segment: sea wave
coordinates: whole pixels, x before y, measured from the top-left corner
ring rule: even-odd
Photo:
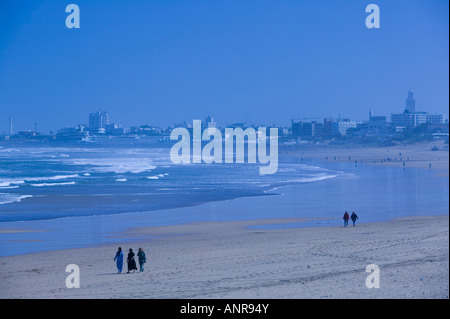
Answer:
[[[165,174],[160,174],[152,176],[145,177],[148,179],[158,179],[168,175],[167,173],[163,173]]]
[[[130,173],[140,173],[153,170],[157,167],[150,160],[146,159],[124,158],[113,158],[109,159],[97,158],[85,158],[81,159],[77,159],[68,161],[67,162],[73,165],[92,166],[91,169],[98,172],[104,173],[108,173],[113,172],[117,174]]]
[[[55,186],[59,186],[72,185],[76,184],[76,182],[71,181],[73,182],[54,183],[48,183],[32,184],[29,185],[36,187]]]
[[[60,175],[45,177],[25,177],[24,180],[28,182],[37,181],[41,181],[56,180],[60,180],[64,179],[80,177],[79,176],[78,174],[72,174],[70,175]]]
[[[292,179],[287,180],[287,182],[292,183],[303,183],[314,182],[328,179],[335,178],[339,175],[329,174],[320,174],[318,175],[308,177],[304,177]]]
[[[0,188],[4,189],[5,188],[16,188],[20,185],[22,185],[29,182],[46,181],[61,180],[79,177],[79,175],[77,174],[72,174],[68,175],[61,175],[42,177],[23,177],[11,179],[0,179]]]
[[[0,187],[9,187],[14,185],[23,184],[25,183],[25,181],[20,179],[1,179],[0,182]]]
[[[0,205],[5,204],[16,202],[20,202],[22,199],[34,197],[31,195],[23,195],[4,193],[0,193]]]

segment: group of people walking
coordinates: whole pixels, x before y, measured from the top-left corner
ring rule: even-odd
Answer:
[[[135,272],[137,269],[135,258],[135,255],[132,249],[130,247],[129,252],[127,258],[127,263],[128,269],[127,274],[131,271]],[[124,258],[124,254],[121,247],[119,247],[114,259],[115,262],[116,260],[116,265],[118,270],[118,274],[122,272]],[[142,248],[139,248],[137,255],[139,264],[140,266],[140,272],[144,272],[144,265],[146,262],[146,257],[144,252]]]
[[[358,218],[358,216],[354,213],[356,212],[352,212],[351,216],[349,215],[347,211],[346,210],[343,217],[344,223],[344,227],[348,226],[348,222],[350,218],[351,219],[353,223],[353,226],[355,226],[356,221]]]
[[[135,255],[132,249],[130,247],[127,259],[127,267],[128,269],[127,274],[131,271],[135,272],[137,269],[136,261],[135,260]],[[116,253],[114,260],[118,270],[118,274],[122,272],[124,258],[124,254],[121,247],[118,247],[118,251]],[[146,257],[144,252],[142,248],[139,248],[137,254],[138,260],[140,267],[140,272],[144,272],[144,265],[146,262]],[[344,227],[348,226],[349,219],[351,219],[354,227],[358,218],[358,217],[354,211],[350,216],[346,210],[343,217],[344,223]]]

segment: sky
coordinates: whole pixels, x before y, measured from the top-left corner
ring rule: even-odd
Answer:
[[[0,133],[9,131],[9,117],[13,118],[14,130],[34,130],[35,121],[41,133],[88,122],[89,113],[102,109],[109,113],[110,121],[126,127],[146,124],[164,127],[210,116],[222,127],[237,122],[271,125],[289,126],[293,118],[312,120],[338,116],[367,121],[370,107],[377,116],[403,112],[408,90],[414,90],[417,110],[448,115],[449,92],[449,2],[441,0],[321,0],[313,1],[291,0],[182,0],[100,1],[90,0],[48,1],[0,0]],[[80,29],[67,29],[65,7],[71,3],[78,4],[80,11]],[[380,29],[367,29],[365,8],[372,2],[380,7]]]

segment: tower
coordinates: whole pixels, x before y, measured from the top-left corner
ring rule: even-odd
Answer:
[[[406,100],[406,104],[405,108],[404,113],[415,113],[415,103],[414,94],[410,89],[408,92],[408,97]]]

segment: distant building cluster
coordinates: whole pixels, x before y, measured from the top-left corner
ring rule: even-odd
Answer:
[[[104,111],[100,110],[89,114],[89,120],[88,125],[78,125],[74,127],[68,127],[60,129],[54,136],[54,139],[61,140],[79,140],[86,139],[90,136],[117,136],[124,135],[125,131],[119,124],[110,123],[109,118],[109,114]]]
[[[291,132],[293,137],[302,139],[321,138],[330,138],[343,137],[348,135],[355,136],[385,136],[403,132],[413,130],[422,125],[426,125],[427,132],[435,133],[436,137],[448,136],[448,121],[443,114],[430,114],[426,112],[420,112],[416,111],[415,104],[414,93],[409,90],[404,111],[403,113],[395,114],[391,114],[391,120],[389,123],[386,116],[375,116],[372,109],[369,112],[369,116],[367,121],[357,121],[345,118],[325,118],[323,122],[311,121],[311,122],[294,119],[292,122]]]
[[[430,134],[435,138],[448,138],[449,128],[448,121],[443,114],[431,114],[421,111],[416,111],[416,105],[413,92],[409,90],[403,113],[395,113],[391,115],[389,123],[386,116],[375,115],[371,108],[367,120],[361,121],[345,118],[336,118],[328,117],[321,120],[317,118],[292,119],[291,127],[279,127],[279,136],[286,141],[312,141],[352,137],[370,137],[381,138],[418,131]],[[9,118],[9,132],[0,135],[0,139],[39,139],[68,141],[73,140],[88,140],[92,138],[109,137],[131,137],[138,138],[142,136],[160,136],[165,140],[170,133],[172,128],[161,128],[150,125],[135,126],[126,130],[121,125],[110,122],[109,113],[101,110],[89,114],[88,125],[80,124],[76,126],[59,129],[56,133],[52,132],[48,135],[42,134],[37,131],[37,123],[35,123],[34,131],[21,131],[17,133],[13,133],[13,119]],[[207,129],[219,128],[213,118],[208,115],[202,123],[202,130]],[[227,127],[245,129],[249,127],[258,127],[262,125],[251,125],[247,123],[233,123]],[[175,124],[174,127],[183,127],[192,131],[192,124],[184,122]]]
[[[440,114],[431,114],[424,112],[420,112],[416,111],[414,95],[412,91],[408,91],[408,97],[406,100],[406,105],[403,113],[395,114],[391,114],[391,126],[395,127],[396,131],[402,131],[409,127],[416,127],[422,124],[428,123],[429,124],[444,124],[444,115]]]

